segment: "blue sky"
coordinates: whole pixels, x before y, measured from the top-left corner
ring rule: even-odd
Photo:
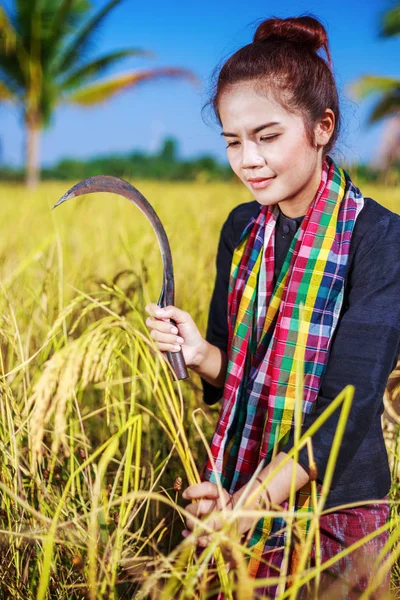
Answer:
[[[336,0],[332,2],[296,0],[283,1],[237,0],[151,0],[147,2],[125,0],[112,13],[95,40],[95,55],[117,49],[136,47],[151,50],[156,56],[151,59],[127,59],[109,74],[150,67],[175,66],[191,69],[201,81],[199,88],[180,80],[150,82],[115,97],[106,104],[87,109],[65,105],[58,108],[50,128],[44,132],[41,142],[41,155],[43,164],[50,164],[65,156],[84,157],[99,153],[126,151],[137,149],[152,151],[158,149],[164,137],[172,135],[178,139],[181,156],[188,157],[208,153],[225,160],[225,145],[219,134],[218,125],[203,123],[201,108],[207,98],[207,89],[213,68],[241,46],[250,42],[257,23],[270,16],[285,17],[311,13],[321,18],[328,30],[335,74],[342,101],[344,125],[339,146],[340,155],[350,160],[370,161],[376,154],[383,125],[367,127],[366,122],[372,101],[359,104],[349,97],[348,84],[361,75],[371,73],[394,76],[399,74],[399,40],[380,40],[377,34],[379,18],[383,10],[391,6],[390,0]],[[23,133],[20,116],[15,108],[3,105],[0,114],[1,161],[19,166],[23,161]],[[93,0],[92,5],[96,10],[105,4],[105,0]],[[12,5],[12,0],[5,0],[0,3],[7,8]]]

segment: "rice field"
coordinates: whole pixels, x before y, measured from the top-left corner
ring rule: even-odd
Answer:
[[[157,240],[146,218],[124,198],[98,194],[73,200],[51,212],[51,208],[70,186],[55,182],[43,184],[32,194],[19,185],[0,185],[0,395],[0,598],[34,599],[205,598],[222,589],[226,598],[249,599],[253,583],[246,578],[246,549],[235,534],[234,519],[247,508],[241,505],[233,516],[226,514],[225,525],[203,552],[195,552],[195,535],[182,541],[184,511],[181,490],[197,480],[219,409],[203,405],[199,378],[193,375],[184,383],[175,382],[165,361],[156,353],[145,326],[144,304],[157,301],[160,292],[162,267]],[[252,198],[242,186],[223,183],[160,183],[143,181],[134,183],[153,205],[167,230],[175,267],[176,304],[189,312],[204,333],[215,272],[215,257],[220,229],[231,208]],[[399,530],[397,526],[398,474],[398,426],[389,395],[397,399],[400,387],[394,376],[386,398],[388,410],[384,424],[393,476],[390,556],[372,567],[369,597],[391,565],[394,593],[398,585]],[[400,213],[400,189],[362,185],[363,194]],[[297,598],[301,586],[318,580],[318,571],[305,569],[310,540],[303,539],[304,568],[281,598]],[[351,400],[351,389],[346,389],[336,403],[345,410]],[[318,528],[318,513],[324,507],[315,505],[314,528]],[[287,573],[282,573],[282,583],[289,581]],[[236,565],[227,571],[227,563]]]

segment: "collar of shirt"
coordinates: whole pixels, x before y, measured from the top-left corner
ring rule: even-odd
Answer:
[[[290,233],[294,234],[297,230],[303,220],[305,215],[294,218],[287,217],[279,208],[279,212],[277,220],[277,227],[286,235]]]

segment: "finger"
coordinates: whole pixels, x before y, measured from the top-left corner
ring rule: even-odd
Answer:
[[[185,524],[188,531],[191,532],[193,531],[196,525],[196,523],[193,519],[187,518]]]
[[[172,319],[178,324],[176,325],[188,323],[191,319],[190,314],[174,306],[168,306],[164,308],[157,307],[154,311],[154,316],[158,318],[164,319],[169,318],[167,319]]]
[[[179,331],[177,328],[168,321],[159,320],[148,317],[145,322],[146,326],[150,329],[154,329],[164,333],[173,334],[178,335]]]
[[[196,543],[197,543],[198,546],[204,548],[208,546],[211,541],[211,537],[209,536],[202,536],[198,538]]]
[[[210,500],[206,499],[201,499],[199,502],[192,503],[185,507],[186,511],[195,516],[198,517],[208,514],[217,508],[217,501],[214,499]]]
[[[198,521],[203,517],[210,514],[215,509],[217,504],[216,500],[202,500],[186,507],[187,512],[188,512],[194,517],[196,517],[197,521],[193,518],[189,517],[186,518],[186,526],[189,530],[193,530],[195,527],[200,525]]]
[[[212,518],[208,518],[206,523],[206,527],[204,527],[203,523],[193,519],[187,517],[186,522],[186,529],[191,532],[196,530],[198,535],[201,532],[212,530],[217,530],[221,528],[220,521]]]
[[[207,547],[211,540],[211,536],[201,536],[196,540],[196,544],[201,547]],[[191,534],[191,531],[185,530],[182,531],[182,535],[185,539],[186,538]]]
[[[199,535],[204,530],[209,532],[210,530],[215,531],[219,531],[223,528],[224,520],[219,517],[220,513],[213,513],[213,515],[207,517],[204,521],[200,523],[189,518],[186,519],[186,527],[190,532],[195,531]]]
[[[150,303],[145,306],[145,311],[152,317],[154,317],[155,316],[155,312],[160,308],[156,303]]]
[[[181,350],[181,346],[177,344],[173,344],[157,343],[157,348],[162,352],[178,352]]]
[[[182,337],[174,335],[170,333],[164,333],[155,329],[151,329],[150,335],[155,341],[166,344],[179,345],[184,343],[184,339]]]
[[[213,499],[217,499],[220,497],[218,488],[215,483],[209,482],[204,482],[190,486],[184,491],[182,495],[183,499],[188,500],[203,498]]]
[[[217,531],[221,530],[223,523],[223,521],[219,518],[218,514],[214,514],[216,515],[209,518],[207,518],[207,522],[206,522],[208,527],[215,531]]]

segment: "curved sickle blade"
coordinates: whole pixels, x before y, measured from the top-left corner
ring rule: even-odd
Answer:
[[[161,252],[163,264],[163,285],[158,304],[161,307],[174,304],[174,281],[172,257],[169,242],[164,228],[158,216],[152,206],[140,192],[128,182],[122,179],[111,176],[95,176],[83,180],[74,186],[64,194],[60,200],[54,205],[53,209],[70,199],[86,194],[93,193],[106,192],[123,196],[138,207],[150,222],[156,234]],[[178,379],[186,379],[188,375],[182,352],[177,353],[167,353],[168,359]]]

